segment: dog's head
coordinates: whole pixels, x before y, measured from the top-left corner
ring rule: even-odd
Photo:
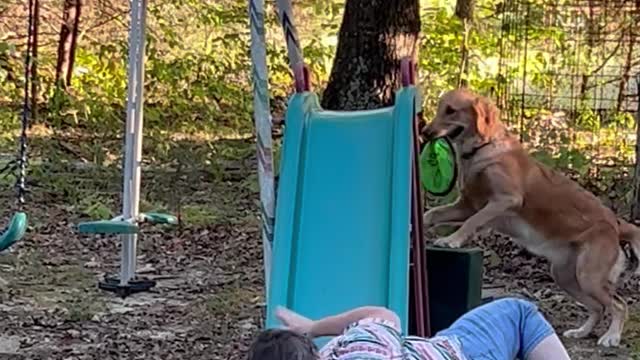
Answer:
[[[499,111],[489,100],[464,89],[457,89],[445,93],[440,99],[436,115],[432,122],[427,125],[422,132],[423,137],[426,141],[441,137],[448,137],[451,142],[464,153],[470,151],[475,147],[488,143],[502,126],[499,119]]]

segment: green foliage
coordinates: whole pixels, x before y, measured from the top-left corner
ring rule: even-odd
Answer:
[[[194,225],[204,225],[216,223],[221,215],[217,209],[212,209],[211,206],[190,205],[184,207],[181,214],[184,222]]]
[[[15,75],[19,70],[19,63],[16,59],[16,49],[15,45],[4,40],[2,40],[2,34],[0,34],[0,101],[5,102],[18,95],[18,84],[15,80],[12,81]]]
[[[216,158],[225,156],[220,149],[205,146],[207,154],[190,154],[195,147],[182,146],[186,139],[246,138],[253,131],[249,47],[249,20],[246,0],[162,0],[149,3],[146,57],[145,98],[145,152],[154,160],[167,161],[192,173],[193,158],[203,159],[208,170],[218,178],[223,177],[224,167]],[[128,1],[112,1],[114,12],[106,16],[103,9],[85,8],[82,15],[83,26],[77,49],[71,87],[67,91],[54,87],[57,34],[41,33],[38,60],[41,110],[38,122],[51,129],[47,134],[54,137],[70,131],[84,134],[73,156],[81,155],[100,165],[113,165],[119,162],[127,92],[127,47]],[[548,22],[547,2],[535,1],[516,7],[497,0],[478,0],[468,43],[470,54],[468,74],[462,74],[472,88],[486,95],[502,96],[508,87],[525,86],[520,82],[526,72],[527,87],[567,92],[574,85],[553,75],[559,71],[581,66],[587,71],[596,71],[603,57],[616,44],[598,48],[587,46],[575,47],[564,28],[571,19],[560,17],[553,23]],[[633,116],[623,112],[594,112],[591,92],[586,92],[581,99],[581,110],[562,128],[536,126],[539,116],[549,116],[549,99],[527,99],[525,115],[512,98],[504,104],[510,119],[525,118],[514,127],[532,147],[558,164],[580,168],[595,149],[594,141],[598,141],[619,155],[628,153],[628,147],[615,142],[614,131],[629,130],[634,126]],[[422,0],[421,5],[422,28],[419,52],[421,83],[424,93],[425,118],[431,119],[440,93],[457,86],[464,26],[454,15],[455,0]],[[305,57],[313,72],[315,88],[322,89],[329,77],[345,0],[301,0],[294,3],[295,16]],[[22,101],[24,43],[19,35],[25,32],[19,16],[0,29],[0,129],[13,152]],[[293,86],[283,36],[272,1],[266,3],[267,49],[270,91],[274,112],[280,111]],[[59,9],[42,8],[44,19],[57,17]],[[55,157],[60,155],[59,148],[41,150]],[[525,50],[528,56],[517,59],[514,55]],[[12,11],[22,11],[14,5],[2,5]],[[513,32],[525,25],[530,29],[526,32]]]
[[[425,96],[425,116],[430,117],[433,113],[440,94],[457,86],[461,60],[461,50],[464,40],[463,36],[464,28],[462,22],[454,15],[455,1],[432,1],[422,2],[422,30],[420,42],[419,62]],[[469,33],[468,46],[470,53],[468,74],[462,74],[463,79],[467,80],[470,87],[479,92],[489,95],[490,91],[496,88],[499,80],[499,60],[500,38],[499,23],[494,10],[497,2],[493,0],[479,0],[477,6],[476,17],[484,20],[475,22],[473,30]]]
[[[80,209],[81,213],[91,219],[109,219],[113,218],[113,213],[110,208],[103,203],[100,199],[96,199],[91,197],[88,197],[80,200]]]

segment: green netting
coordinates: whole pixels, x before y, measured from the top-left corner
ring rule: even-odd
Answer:
[[[445,138],[438,138],[426,144],[420,156],[420,174],[422,184],[426,191],[435,196],[444,196],[451,192],[455,185],[457,177],[456,157],[454,149],[451,143]]]

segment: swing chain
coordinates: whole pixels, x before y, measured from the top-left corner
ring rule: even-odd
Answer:
[[[19,151],[19,156],[17,160],[17,167],[14,162],[13,168],[18,168],[18,174],[16,184],[19,206],[21,207],[25,204],[26,184],[26,172],[28,160],[27,153],[27,133],[29,125],[29,121],[33,113],[31,107],[30,97],[31,89],[34,85],[31,77],[32,71],[32,67],[35,66],[33,55],[35,51],[34,46],[34,30],[35,23],[34,15],[36,3],[34,0],[29,0],[27,46],[25,58],[25,77],[23,105]]]

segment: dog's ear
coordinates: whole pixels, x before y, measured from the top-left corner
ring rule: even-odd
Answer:
[[[479,97],[474,100],[472,107],[476,128],[479,135],[486,140],[492,135],[496,122],[498,121],[499,113],[498,109],[487,99],[483,97]]]

